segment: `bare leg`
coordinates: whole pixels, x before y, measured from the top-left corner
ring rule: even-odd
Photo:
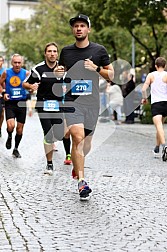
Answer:
[[[72,157],[72,160],[74,167],[76,175],[79,179],[82,178],[84,178],[84,162],[85,160],[83,151],[84,145],[84,129],[83,124],[77,124],[70,126],[70,128],[69,128],[72,139],[72,149],[71,153]]]
[[[53,153],[53,145],[52,144],[48,144],[44,143],[44,148],[47,161],[52,161]]]
[[[4,120],[4,108],[3,108],[0,118],[0,129],[2,126],[2,124]]]
[[[163,126],[163,120],[162,115],[157,115],[153,117],[153,121],[157,131],[156,135],[156,139],[158,145],[159,144],[165,145],[165,136]]]
[[[93,136],[86,136],[86,138],[84,140],[84,150],[83,148],[84,156],[86,156],[88,154],[91,149],[92,137]]]

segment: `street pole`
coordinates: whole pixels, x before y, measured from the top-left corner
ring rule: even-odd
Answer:
[[[135,41],[133,35],[132,38],[132,68],[135,69]]]

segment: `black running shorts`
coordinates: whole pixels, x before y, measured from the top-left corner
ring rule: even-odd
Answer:
[[[151,104],[151,108],[152,116],[153,117],[157,115],[163,115],[161,116],[166,117],[167,115],[167,101],[161,101],[163,102],[158,102]]]
[[[38,114],[43,131],[45,139],[45,142],[49,144],[54,143],[54,141],[59,140],[59,141],[63,139],[65,133],[64,118],[64,114],[61,108],[59,112],[52,112],[44,111],[42,107],[39,107],[37,108]]]
[[[26,119],[26,101],[21,101],[20,105],[19,102],[19,101],[6,101],[5,104],[5,112],[6,120],[14,118],[15,119],[16,117],[17,122],[24,124]]]

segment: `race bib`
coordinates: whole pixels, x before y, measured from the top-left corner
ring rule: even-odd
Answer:
[[[22,89],[20,88],[11,88],[10,91],[10,98],[13,99],[19,99],[23,98],[22,91]]]
[[[56,100],[46,100],[45,102],[44,100],[44,105],[43,110],[46,111],[52,111],[53,112],[60,111],[59,104],[60,103]]]
[[[74,95],[91,95],[92,93],[92,80],[72,80],[71,83],[71,94]]]

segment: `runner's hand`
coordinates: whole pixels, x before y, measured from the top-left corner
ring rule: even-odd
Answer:
[[[148,99],[142,98],[141,103],[142,104],[147,104],[148,103]]]
[[[10,99],[9,94],[5,93],[3,97],[5,101],[8,101]]]
[[[38,88],[40,83],[35,82],[35,83],[31,85],[31,89],[32,91],[36,91]]]
[[[92,71],[96,71],[97,67],[98,66],[94,64],[92,60],[88,59],[85,59],[84,62],[84,67],[89,70]]]
[[[54,69],[54,73],[56,78],[62,78],[64,75],[65,74],[65,70],[64,66],[56,66]]]

